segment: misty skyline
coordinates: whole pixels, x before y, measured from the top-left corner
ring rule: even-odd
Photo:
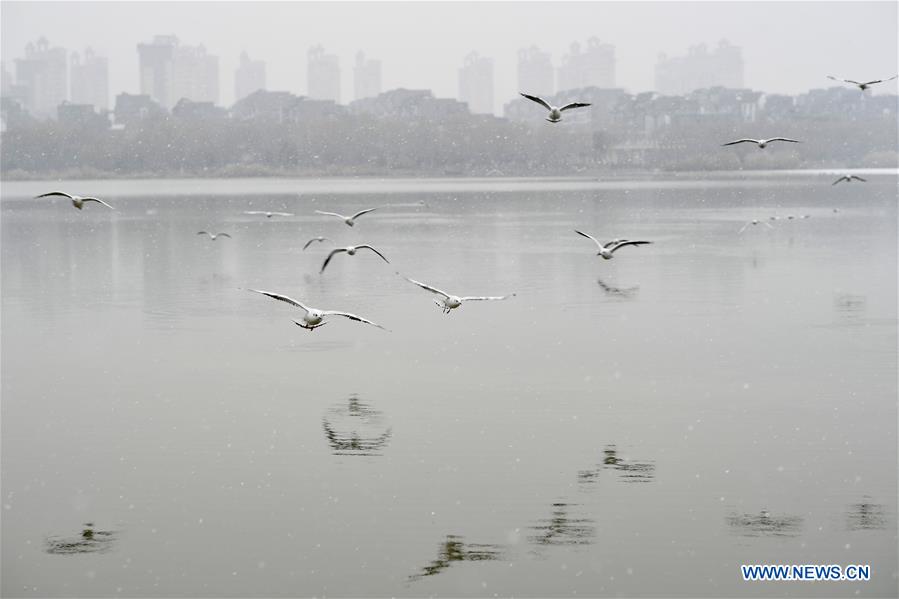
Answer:
[[[204,45],[209,53],[219,57],[220,103],[230,105],[234,100],[234,74],[243,51],[266,63],[268,89],[308,94],[306,56],[310,47],[320,44],[339,59],[342,104],[352,100],[354,55],[360,51],[382,63],[382,89],[417,88],[433,90],[437,97],[458,97],[458,71],[470,51],[493,60],[494,68],[494,113],[501,114],[502,105],[517,94],[518,50],[533,45],[550,54],[555,69],[575,41],[583,45],[592,36],[616,47],[616,86],[633,93],[655,89],[655,68],[659,55],[684,56],[690,46],[703,43],[714,46],[722,39],[742,48],[745,67],[744,86],[761,91],[792,94],[835,85],[825,75],[853,78],[885,78],[897,73],[896,2],[847,3],[752,3],[730,2],[700,3],[504,3],[255,3],[44,3],[2,2],[2,58],[10,70],[27,43],[46,36],[51,45],[74,51],[89,45],[109,62],[109,88],[112,93],[139,93],[137,45],[160,35],[175,35],[186,45]],[[896,93],[896,81],[875,88],[874,93]],[[855,43],[863,30],[865,44]]]

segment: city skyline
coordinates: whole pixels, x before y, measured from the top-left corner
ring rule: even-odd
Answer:
[[[471,50],[494,61],[494,114],[501,114],[503,104],[518,92],[518,50],[534,46],[551,56],[553,68],[559,68],[572,43],[596,38],[615,47],[616,85],[632,93],[654,90],[657,55],[683,56],[691,46],[704,43],[713,48],[722,38],[743,49],[745,87],[772,93],[794,94],[809,89],[834,85],[824,77],[829,74],[851,78],[887,78],[896,72],[895,3],[829,3],[822,5],[783,4],[763,6],[728,2],[668,5],[648,2],[562,4],[559,10],[546,11],[542,3],[515,4],[516,29],[499,43],[490,33],[503,26],[510,3],[479,5],[478,19],[472,20],[471,5],[430,3],[425,8],[411,3],[386,25],[390,34],[375,37],[366,33],[364,23],[383,18],[383,5],[342,3],[335,6],[315,3],[266,5],[271,22],[268,36],[234,37],[231,32],[255,13],[251,5],[240,3],[221,4],[73,3],[37,3],[3,2],[2,55],[8,69],[26,44],[44,35],[52,45],[74,50],[83,48],[86,30],[97,55],[108,57],[110,94],[140,92],[134,45],[160,34],[173,34],[188,45],[204,45],[210,55],[219,56],[220,105],[233,104],[234,76],[243,50],[267,64],[267,88],[306,95],[306,51],[320,43],[343,64],[340,75],[343,104],[353,99],[355,54],[360,51],[377,57],[382,66],[381,89],[430,89],[436,97],[458,98],[458,67]],[[707,26],[694,28],[688,23],[674,32],[664,24],[666,14],[688,17],[691,12],[702,16]],[[641,36],[617,36],[613,22],[641,19]],[[836,45],[823,38],[850,38],[853,28],[865,29],[866,45]],[[114,30],[95,26],[100,14],[107,20],[122,16],[122,25]],[[350,6],[360,18],[349,24],[341,16]],[[872,93],[897,93],[894,82],[875,89]],[[449,33],[463,21],[467,32],[463,38]],[[420,11],[426,11],[433,24],[417,22]],[[413,48],[428,48],[427,61],[423,61]],[[768,33],[758,37],[758,26]]]

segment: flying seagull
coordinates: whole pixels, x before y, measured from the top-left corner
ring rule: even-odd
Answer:
[[[434,299],[435,303],[441,308],[444,314],[449,314],[451,310],[458,308],[464,301],[477,301],[504,300],[510,297],[514,297],[515,293],[502,296],[463,296],[463,297],[452,295],[421,282],[405,277],[408,281],[432,293],[442,296],[443,299]]]
[[[842,82],[849,83],[858,87],[862,91],[873,85],[889,81],[896,79],[899,75],[894,76],[884,80],[874,80],[865,82],[861,82],[852,80],[838,78],[828,75],[827,74],[827,78],[836,81]]]
[[[232,237],[226,233],[220,233],[216,234],[205,231],[201,231],[196,234],[199,235],[207,235],[214,242],[218,237],[225,237],[230,239]]]
[[[779,141],[795,143],[802,143],[797,140],[781,137],[774,137],[776,138],[764,139],[743,138],[722,144],[722,146],[728,146],[748,142],[754,143],[758,145],[759,149],[764,149],[770,142]]]
[[[271,292],[253,289],[248,289],[250,291],[262,294],[279,301],[281,301],[302,309],[305,313],[302,322],[294,320],[296,325],[311,331],[328,323],[323,320],[328,316],[341,316],[356,321],[372,325],[385,330],[383,326],[366,319],[353,314],[339,311],[323,310],[309,307],[287,296]]]
[[[595,238],[578,230],[574,230],[574,232],[591,240],[598,246],[599,251],[597,255],[602,257],[607,260],[612,259],[614,252],[623,247],[631,245],[637,246],[653,243],[649,241],[637,241],[621,240],[617,239],[604,244],[600,242]]]
[[[85,202],[97,202],[111,209],[113,208],[111,205],[95,197],[84,197],[59,191],[54,191],[39,195],[35,199],[53,196],[59,196],[69,198],[71,201],[73,206],[81,211]]]
[[[306,242],[302,250],[306,250],[311,244],[315,242],[319,242],[330,241],[330,239],[325,237],[319,236],[313,238]]]
[[[867,180],[856,175],[852,174],[845,174],[832,183],[833,186],[843,181],[850,182],[857,180],[863,182],[867,182]]]
[[[772,230],[773,228],[769,223],[765,221],[761,221],[757,219],[753,219],[753,220],[746,223],[739,231],[741,235],[747,227],[751,226],[755,226],[761,224],[763,224]],[[772,217],[775,219],[777,217]]]
[[[520,92],[520,95],[528,99],[541,105],[549,111],[549,116],[546,120],[552,123],[558,123],[561,119],[561,113],[566,110],[570,109],[590,106],[590,103],[573,102],[561,107],[552,106],[540,97],[526,94]]]
[[[324,261],[320,271],[321,275],[331,260],[336,254],[344,252],[351,256],[355,255],[358,249],[369,249],[381,257],[385,262],[389,263],[389,261],[386,257],[373,247],[364,243],[363,245],[353,246],[349,246],[332,250]]]
[[[376,210],[378,208],[369,208],[358,212],[349,217],[341,214],[332,212],[328,212],[316,210],[315,213],[325,215],[334,216],[343,219],[345,224],[351,227],[355,225],[355,219],[363,215],[372,211]]]
[[[242,213],[249,215],[263,215],[270,219],[274,216],[282,216],[286,217],[295,215],[292,213],[280,212],[262,211],[245,211]]]

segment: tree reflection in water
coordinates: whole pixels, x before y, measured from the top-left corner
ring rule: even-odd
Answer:
[[[885,509],[883,504],[873,503],[870,497],[865,496],[860,503],[852,504],[847,511],[847,528],[851,531],[885,529],[887,520]]]
[[[803,517],[791,515],[773,516],[767,510],[763,510],[758,514],[732,514],[727,517],[727,523],[734,531],[743,536],[759,537],[763,536],[770,537],[794,537],[800,533],[803,523]]]

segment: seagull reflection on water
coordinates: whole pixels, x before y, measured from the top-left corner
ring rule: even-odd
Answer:
[[[596,535],[595,520],[588,518],[573,518],[569,513],[569,509],[578,505],[562,502],[552,503],[553,511],[551,517],[539,520],[537,525],[530,527],[536,534],[530,536],[529,540],[536,545],[543,546],[587,545],[592,543]]]
[[[329,411],[330,417],[326,415],[321,419],[324,433],[333,455],[379,456],[381,451],[387,446],[392,436],[392,428],[382,427],[382,413],[363,402],[356,396],[351,396],[346,407],[342,402]]]
[[[883,504],[873,503],[870,497],[865,496],[862,502],[850,505],[847,511],[847,528],[851,531],[885,529],[887,521],[885,509]]]
[[[607,468],[611,468],[619,472],[619,481],[629,483],[644,483],[653,482],[655,475],[655,464],[651,462],[639,462],[626,460],[618,456],[616,445],[609,445],[604,450],[603,466]]]
[[[429,576],[437,575],[455,562],[468,561],[496,561],[502,557],[502,546],[491,544],[465,543],[462,536],[447,535],[446,540],[441,543],[439,548],[438,557],[422,569],[420,573],[409,577],[409,582],[413,582]]]
[[[84,528],[79,536],[66,538],[50,537],[46,539],[46,553],[60,555],[106,552],[111,549],[115,536],[114,531],[105,531],[95,530],[93,522],[84,523]]]
[[[754,537],[794,537],[800,533],[803,523],[803,518],[799,516],[788,515],[778,516],[772,516],[768,510],[763,510],[758,514],[732,514],[727,517],[727,522],[730,527],[743,536]]]
[[[608,285],[599,277],[597,280],[599,286],[600,286],[607,296],[625,299],[631,299],[636,295],[639,290],[639,286],[635,286],[626,288],[621,288]]]

